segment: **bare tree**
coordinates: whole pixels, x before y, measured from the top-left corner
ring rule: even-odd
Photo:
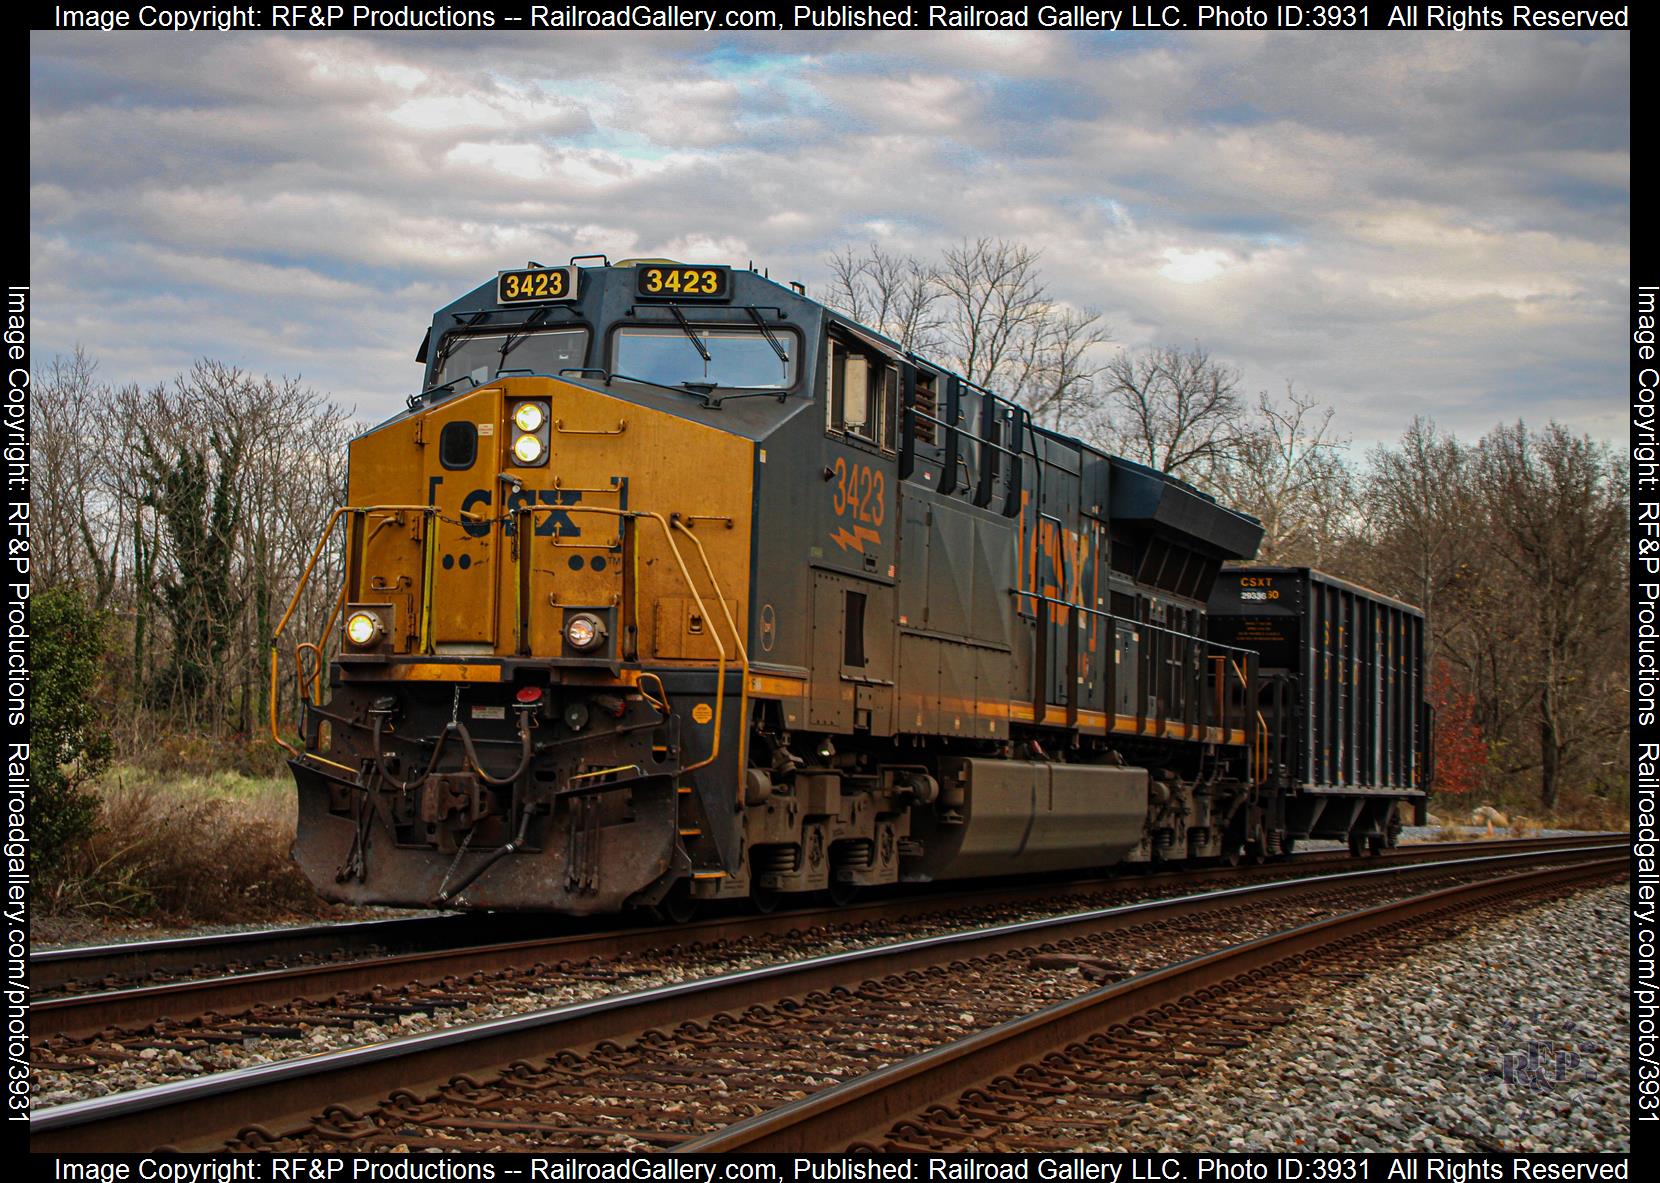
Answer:
[[[1238,391],[1239,373],[1231,367],[1214,360],[1197,342],[1190,351],[1172,346],[1152,349],[1136,354],[1124,350],[1107,365],[1104,376],[1106,421],[1097,431],[1107,445],[1123,455],[1166,473],[1199,475],[1228,459],[1238,441],[1242,409]]]
[[[856,254],[849,245],[831,257],[832,281],[823,295],[824,302],[862,324],[879,331],[912,352],[925,353],[937,347],[941,320],[936,306],[942,294],[933,269],[912,256],[889,253],[873,242],[863,254]]]
[[[1343,552],[1348,571],[1426,608],[1433,653],[1454,671],[1460,692],[1472,696],[1473,719],[1489,749],[1496,788],[1525,773],[1538,774],[1538,798],[1546,810],[1555,810],[1570,776],[1582,787],[1618,782],[1628,713],[1616,706],[1625,660],[1625,519],[1619,496],[1618,460],[1606,449],[1555,425],[1534,433],[1520,423],[1496,428],[1472,447],[1418,419],[1396,446],[1371,452],[1359,531]]]
[[[1066,429],[1087,415],[1099,399],[1099,379],[1106,367],[1094,359],[1094,348],[1109,341],[1111,331],[1095,310],[1052,305],[1031,325],[1017,349],[1016,361],[1011,370],[1008,394],[1027,407],[1035,419],[1057,430]]]
[[[1267,563],[1323,565],[1343,531],[1352,498],[1352,478],[1342,455],[1345,442],[1333,430],[1334,408],[1321,406],[1288,383],[1283,401],[1260,392],[1253,417],[1239,427],[1231,452],[1215,466],[1206,484],[1227,504],[1258,517],[1265,531],[1256,558]]]
[[[52,363],[35,404],[36,502],[44,566],[54,582],[76,582],[95,591],[122,626],[111,639],[115,682],[132,688],[112,718],[126,751],[139,750],[170,724],[211,735],[228,728],[248,733],[268,705],[267,640],[330,516],[343,497],[346,443],[356,428],[345,411],[295,379],[260,377],[205,359],[167,384],[113,388],[94,379],[96,365],[84,351]],[[332,611],[340,577],[340,547],[329,548],[290,625],[294,639],[318,640]]]
[[[1604,730],[1612,718],[1623,735],[1625,711],[1613,710],[1600,693],[1585,698],[1590,652],[1623,618],[1625,572],[1620,561],[1628,520],[1610,450],[1553,422],[1540,432],[1531,432],[1520,422],[1495,428],[1478,446],[1474,468],[1490,531],[1486,534],[1492,554],[1516,576],[1519,596],[1513,610],[1527,622],[1525,643],[1534,655],[1530,679],[1536,700],[1541,803],[1548,809],[1556,807],[1567,758],[1588,732]]]
[[[117,579],[117,543],[122,531],[124,504],[100,496],[112,463],[117,459],[108,411],[110,388],[96,380],[97,363],[78,344],[71,355],[54,357],[30,404],[35,580],[40,589],[77,582],[89,589],[98,610],[107,607]]]
[[[1001,240],[980,239],[971,243],[966,240],[945,251],[936,279],[943,293],[943,340],[948,359],[964,378],[995,389],[1007,366],[1018,364],[1020,345],[1053,308],[1038,270],[1038,252]]]
[[[1381,566],[1391,573],[1387,581],[1391,589],[1423,609],[1433,626],[1441,596],[1469,573],[1470,529],[1473,523],[1468,452],[1455,438],[1439,430],[1432,420],[1415,417],[1396,448],[1376,448],[1368,456],[1365,514]]]
[[[267,642],[335,508],[344,502],[346,444],[358,428],[347,412],[296,379],[264,377],[254,384],[250,414],[257,426],[243,473],[248,490],[243,567],[244,594],[251,610],[244,616],[246,661],[241,671],[239,730],[252,730],[251,710],[262,719],[269,707],[269,683],[265,668]],[[341,537],[338,531],[296,609],[292,638],[319,641],[343,574]]]
[[[1094,404],[1102,366],[1094,359],[1094,348],[1110,339],[1110,330],[1094,309],[1077,309],[1050,299],[1039,274],[1037,252],[999,240],[983,239],[949,248],[938,265],[887,252],[874,243],[860,253],[846,246],[829,259],[832,279],[824,294],[825,302],[919,354],[930,355],[963,376],[1029,408],[1037,419],[1059,429]]]

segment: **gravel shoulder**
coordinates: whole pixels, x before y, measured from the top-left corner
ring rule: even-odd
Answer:
[[[1203,1077],[1161,1089],[1099,1149],[1318,1152],[1405,1150],[1431,1152],[1630,1151],[1629,887],[1615,885],[1532,906],[1340,990],[1284,1027],[1221,1060]]]
[[[62,948],[122,944],[182,937],[195,937],[288,928],[303,928],[326,924],[440,915],[438,911],[371,906],[355,907],[320,903],[316,914],[305,916],[281,916],[250,922],[181,924],[138,920],[117,920],[90,915],[41,915],[30,918],[30,948],[33,953]]]

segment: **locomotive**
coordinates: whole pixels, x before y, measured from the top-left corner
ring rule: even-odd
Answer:
[[[1422,812],[1430,778],[1421,613],[1310,569],[1226,566],[1254,556],[1262,527],[1185,482],[1038,425],[1024,408],[752,269],[587,256],[504,271],[436,313],[417,356],[426,378],[404,411],[350,442],[347,500],[318,544],[301,591],[332,544],[345,572],[325,635],[296,646],[301,725],[289,748],[300,801],[294,857],[324,897],[352,903],[592,914],[646,906],[684,917],[698,900],[747,898],[763,909],[807,892],[845,899],[860,886],[1277,856],[1307,837],[1345,840],[1356,853],[1394,843],[1404,811]],[[272,644],[273,734],[285,620]]]

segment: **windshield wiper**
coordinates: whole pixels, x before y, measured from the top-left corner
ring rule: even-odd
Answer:
[[[685,334],[706,364],[712,363],[712,357],[705,344],[692,327],[678,306],[671,303],[668,308]]]
[[[500,362],[498,366],[498,373],[508,354],[528,337],[530,329],[541,321],[550,311],[551,306],[543,306],[520,325],[517,332],[509,334],[505,339],[499,352]]]
[[[764,320],[759,310],[754,305],[746,305],[745,308],[764,337],[782,363],[787,367],[789,359],[787,351]]]
[[[445,334],[442,340],[434,364],[434,372],[441,373],[451,354],[468,338],[463,334],[452,331]],[[479,310],[469,319],[464,319],[463,314],[452,314],[460,327],[465,330],[475,327],[489,315],[490,310]]]

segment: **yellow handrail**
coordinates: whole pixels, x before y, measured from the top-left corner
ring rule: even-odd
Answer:
[[[313,704],[320,705],[322,690],[322,672],[326,665],[326,653],[329,640],[333,632],[336,621],[340,619],[344,611],[347,599],[347,586],[343,580],[339,596],[314,648],[317,655],[317,665],[313,672],[311,700]],[[296,660],[298,663],[298,646],[296,652]]]
[[[738,762],[738,791],[741,797],[745,774],[747,754],[747,742],[748,696],[750,676],[750,665],[742,635],[725,600],[717,578],[701,541],[685,523],[677,519],[674,523],[696,545],[716,598],[721,607],[729,628],[732,632],[742,665],[742,674],[740,694],[740,717]],[[719,692],[724,698],[724,685]]]
[[[302,756],[302,751],[282,738],[278,720],[279,672],[280,659],[279,642],[300,602],[302,595],[321,556],[339,521],[347,515],[365,515],[377,513],[414,512],[430,515],[438,513],[438,507],[414,505],[385,505],[362,507],[338,506],[331,514],[303,570],[287,607],[271,636],[269,677],[268,720],[273,740],[292,756]],[[423,615],[429,598],[430,576],[429,572],[424,575],[422,594]],[[339,604],[344,604],[345,590],[343,586]],[[429,541],[434,532],[428,529],[425,533]]]
[[[693,541],[735,642],[741,667],[740,708],[747,718],[749,662],[745,645],[701,540],[684,524],[654,512],[587,505],[534,505],[521,506],[513,511],[521,520],[518,561],[522,565],[529,535],[522,527],[524,519],[545,512],[602,514],[629,522],[646,518],[658,524],[683,581],[703,619],[713,619],[673,533],[677,528]],[[337,523],[344,517],[409,512],[431,516],[440,512],[436,506],[406,505],[342,506],[333,511],[300,577],[290,601],[271,637],[269,723],[273,740],[295,757],[304,754],[280,734],[277,705],[280,658],[279,643]],[[709,756],[680,770],[686,773],[712,765],[720,756],[728,651],[717,630],[709,633],[718,651],[713,740]],[[430,653],[432,620],[431,605],[436,531],[428,528],[423,533],[420,651]],[[331,626],[345,605],[347,588],[343,586],[321,643],[305,645],[321,656]],[[321,665],[312,677],[314,698],[321,696]],[[746,736],[740,734],[740,766],[746,750]]]
[[[704,619],[713,620],[692,578],[683,554],[674,539],[669,521],[660,514],[649,511],[577,504],[569,505],[545,505],[524,506],[522,511],[533,514],[538,512],[591,513],[630,519],[649,519],[657,523],[680,571],[680,575]],[[717,673],[714,712],[714,739],[710,754],[706,759],[682,768],[682,773],[694,771],[713,764],[719,757],[723,716],[725,674],[727,662],[727,651],[716,630],[709,634],[717,649]],[[743,657],[743,699],[747,702],[748,661],[746,653]],[[718,596],[719,586],[711,569],[711,578]],[[731,619],[722,599],[723,612]]]

